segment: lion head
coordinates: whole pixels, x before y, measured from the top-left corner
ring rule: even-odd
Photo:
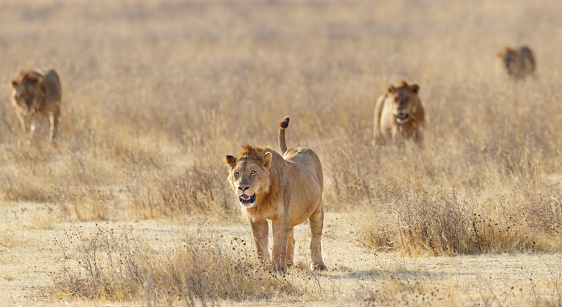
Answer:
[[[388,91],[387,96],[389,99],[392,107],[393,113],[396,117],[396,121],[398,124],[402,124],[406,123],[411,120],[411,114],[416,114],[419,104],[418,96],[419,89],[419,85],[415,84],[409,85],[403,80],[397,88],[392,85],[388,85]]]
[[[228,179],[231,183],[235,193],[238,197],[241,206],[245,208],[252,208],[257,200],[260,196],[269,192],[270,184],[270,175],[269,171],[272,159],[272,154],[266,150],[268,148],[249,145],[244,145],[242,151],[238,157],[227,155],[224,161],[230,167]]]
[[[506,46],[500,51],[496,54],[501,64],[509,76],[517,78],[519,77],[519,56],[516,50]]]
[[[26,70],[21,72],[17,80],[12,81],[11,85],[13,89],[13,101],[17,108],[21,110],[26,115],[30,115],[41,109],[41,105],[45,98],[45,94],[44,77],[38,72],[30,70]]]

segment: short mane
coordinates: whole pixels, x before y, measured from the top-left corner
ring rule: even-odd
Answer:
[[[266,146],[262,146],[264,147],[247,144],[243,144],[245,145],[242,145],[242,150],[238,157],[238,160],[246,158],[247,159],[251,159],[259,161],[263,160],[264,154],[270,149]]]
[[[409,86],[406,81],[402,80],[398,87],[396,88],[397,90],[400,89],[404,88],[408,89]]]
[[[32,83],[42,79],[42,77],[38,72],[31,70],[22,70],[19,75],[17,81],[18,84],[27,83]]]

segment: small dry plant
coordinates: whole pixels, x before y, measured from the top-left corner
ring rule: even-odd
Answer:
[[[364,306],[407,306],[411,305],[415,306],[438,305],[455,305],[455,292],[449,289],[444,289],[438,284],[433,283],[427,279],[418,277],[414,278],[410,277],[406,278],[400,277],[391,273],[382,280],[381,280],[376,288],[366,288],[358,290],[355,293],[357,301],[363,302]]]

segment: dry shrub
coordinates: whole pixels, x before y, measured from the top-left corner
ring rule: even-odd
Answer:
[[[51,186],[45,185],[42,182],[38,182],[17,176],[5,175],[0,181],[0,192],[4,200],[9,201],[27,201],[44,202],[53,201],[54,199]]]
[[[400,249],[409,254],[426,253],[441,255],[448,255],[458,253],[466,253],[474,249],[471,243],[467,217],[471,216],[463,212],[467,207],[454,198],[441,195],[436,199],[431,199],[417,196],[408,195],[398,200],[398,208],[397,212],[399,224]]]
[[[134,210],[139,218],[150,218],[175,215],[179,213],[184,214],[208,214],[222,217],[230,215],[234,210],[232,192],[226,180],[226,171],[222,163],[199,163],[188,168],[184,174],[169,177],[146,185],[139,191],[131,191],[132,196],[130,200],[131,206]]]
[[[0,193],[6,201],[28,201],[45,202],[54,201],[56,197],[53,192],[50,182],[46,177],[53,174],[54,167],[48,164],[53,159],[53,155],[52,151],[48,149],[45,150],[35,147],[28,148],[22,145],[12,148],[5,152],[6,161],[10,161],[10,163],[5,163],[0,166],[0,172],[3,174],[0,177]]]
[[[98,226],[98,232],[89,238],[84,238],[80,232],[72,230],[67,233],[67,238],[56,242],[63,250],[67,263],[79,264],[76,269],[67,264],[55,282],[59,296],[67,296],[106,301],[126,301],[143,300],[149,304],[167,301],[185,300],[188,305],[194,305],[197,301],[203,304],[207,302],[216,303],[220,299],[227,299],[236,301],[268,299],[282,295],[297,296],[303,293],[286,276],[260,266],[244,240],[234,239],[229,246],[222,246],[216,237],[198,232],[189,234],[178,240],[176,246],[170,249],[153,249],[126,229],[106,229]],[[72,242],[79,242],[74,247]]]
[[[562,217],[560,213],[562,207],[558,199],[539,195],[527,196],[494,196],[479,204],[475,198],[441,193],[436,199],[413,193],[409,193],[397,199],[392,204],[396,209],[393,223],[388,222],[387,218],[383,224],[367,221],[360,231],[360,243],[368,248],[397,250],[412,255],[445,255],[512,252],[525,250],[540,251],[558,251],[562,248],[561,233]]]
[[[115,192],[111,189],[103,187],[92,187],[88,188],[82,187],[56,187],[54,193],[64,213],[65,219],[83,221],[107,220],[112,219],[114,220],[119,218],[119,208],[115,199]]]
[[[326,191],[324,194],[324,201],[331,210],[341,210],[345,208],[355,208],[359,205],[363,205],[374,201],[373,188],[373,183],[369,175],[372,171],[371,159],[367,155],[365,147],[361,148],[343,147],[327,154],[332,163],[328,165],[324,164],[326,169],[325,172],[329,174]],[[365,158],[359,163],[354,163],[352,160],[359,158]]]
[[[162,198],[166,206],[188,214],[201,213],[208,213],[223,214],[224,211],[229,211],[234,208],[229,200],[233,199],[231,190],[227,183],[225,167],[219,161],[218,165],[210,163],[206,164],[199,164],[189,168],[183,176],[178,176],[161,183],[160,188]]]

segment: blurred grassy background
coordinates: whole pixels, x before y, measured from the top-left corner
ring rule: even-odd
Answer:
[[[554,1],[206,1],[65,1],[61,0],[27,1],[3,0],[0,12],[0,80],[4,85],[5,102],[0,105],[0,197],[11,202],[27,201],[49,203],[63,209],[60,219],[69,221],[146,219],[205,213],[227,221],[240,218],[225,177],[227,169],[221,160],[227,154],[237,154],[242,143],[268,144],[276,148],[278,122],[286,115],[293,117],[287,136],[288,145],[313,148],[323,161],[326,185],[324,197],[327,211],[364,212],[365,220],[361,221],[362,243],[369,248],[399,249],[405,252],[442,254],[496,252],[525,249],[560,250],[562,211],[561,199],[562,169],[560,127],[562,116],[560,98],[562,27],[562,3]],[[58,70],[64,89],[59,149],[51,150],[43,133],[39,146],[25,146],[9,101],[9,83],[22,68],[49,67]],[[376,97],[402,79],[420,84],[420,95],[428,116],[424,150],[372,147],[373,110]],[[517,84],[509,82],[497,72],[495,53],[505,45],[529,44],[537,57],[537,79]]]

